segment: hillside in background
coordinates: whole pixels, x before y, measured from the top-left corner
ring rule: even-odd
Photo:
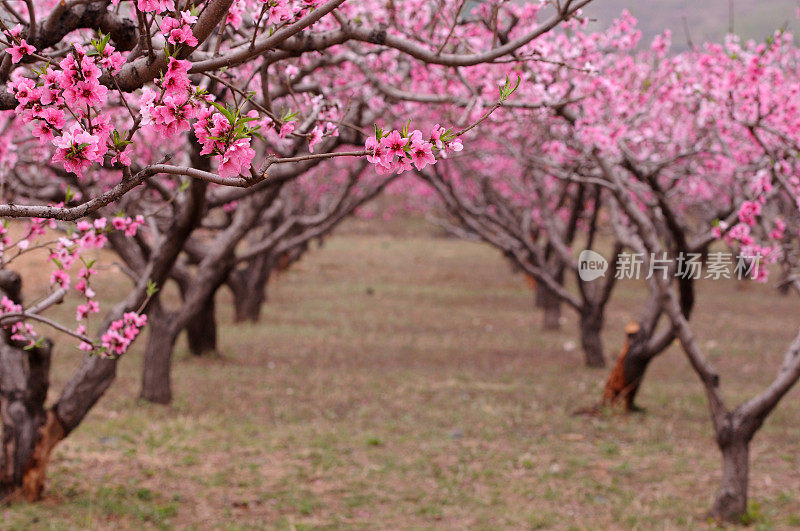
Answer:
[[[595,29],[604,28],[626,8],[639,20],[639,26],[643,33],[644,42],[649,43],[653,36],[668,28],[672,31],[674,50],[681,50],[687,48],[687,43],[684,18],[693,42],[697,43],[709,40],[720,42],[728,30],[730,23],[730,0],[720,0],[693,1],[687,0],[653,0],[636,2],[629,0],[595,0],[584,11],[597,21],[591,22]],[[762,40],[778,28],[786,25],[790,31],[796,32],[800,25],[795,13],[798,6],[798,0],[761,0],[757,1],[733,0],[733,30],[745,39],[752,39]]]

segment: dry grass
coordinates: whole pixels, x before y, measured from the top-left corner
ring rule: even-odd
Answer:
[[[329,241],[274,284],[260,325],[232,325],[227,293],[220,294],[222,358],[191,359],[181,341],[174,368],[175,402],[169,409],[136,402],[142,343],[120,363],[119,380],[78,430],[55,451],[45,502],[2,509],[4,527],[101,528],[179,527],[206,528],[558,528],[668,528],[701,526],[720,472],[701,386],[675,347],[654,363],[638,400],[648,411],[644,415],[585,418],[571,413],[598,400],[605,372],[582,368],[579,349],[570,349],[575,321],[570,314],[562,332],[543,334],[526,285],[495,252],[481,245],[426,236],[365,234],[352,230]],[[781,352],[795,332],[799,304],[759,285],[736,291],[720,283],[703,285],[695,320],[704,346],[721,369],[728,398],[740,399],[760,389],[776,371]],[[798,392],[790,394],[753,442],[751,484],[753,515],[762,527],[800,525],[798,427]],[[623,284],[616,295],[605,338],[610,353],[620,349],[620,330],[633,313],[640,294],[636,286]],[[58,346],[53,386],[60,388],[78,357],[68,347]]]

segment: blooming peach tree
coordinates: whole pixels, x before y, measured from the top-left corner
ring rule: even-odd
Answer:
[[[710,510],[713,517],[737,521],[747,510],[750,441],[777,404],[800,378],[800,340],[796,338],[787,349],[775,378],[763,391],[731,409],[720,391],[720,376],[710,359],[704,355],[690,322],[698,278],[727,279],[714,262],[724,249],[743,260],[730,264],[745,271],[747,281],[767,282],[771,271],[779,268],[781,285],[797,288],[797,246],[800,215],[797,131],[798,62],[800,55],[789,34],[778,31],[765,42],[740,42],[735,38],[669,57],[669,34],[656,38],[647,50],[636,52],[625,46],[638,38],[630,16],[623,16],[610,31],[618,47],[607,46],[591,57],[586,73],[566,56],[552,68],[564,77],[548,76],[544,92],[558,96],[535,110],[492,116],[483,127],[490,133],[464,155],[420,172],[432,184],[461,230],[494,245],[574,308],[597,287],[604,293],[611,279],[578,278],[572,292],[548,268],[551,259],[559,267],[578,272],[577,252],[592,247],[595,226],[615,242],[608,275],[617,275],[626,256],[640,255],[640,277],[650,294],[637,321],[629,327],[626,346],[605,389],[608,405],[623,398],[630,409],[649,362],[677,340],[704,386],[717,444],[723,457],[722,482]],[[687,262],[694,255],[696,264],[716,271],[701,277]],[[572,37],[591,46],[599,41],[576,32]],[[540,101],[527,99],[524,91],[517,94],[516,104]],[[585,236],[571,237],[577,229]]]
[[[282,184],[300,177],[330,159],[365,159],[384,175],[429,167],[444,155],[463,149],[461,137],[511,94],[514,64],[532,59],[532,47],[590,0],[569,0],[540,13],[540,6],[498,2],[488,23],[465,12],[465,2],[416,0],[400,3],[345,0],[33,0],[0,6],[0,180],[2,187],[1,218],[28,218],[29,225],[9,224],[2,265],[33,248],[46,250],[56,272],[40,300],[26,306],[21,297],[21,277],[6,267],[2,272],[4,343],[0,349],[3,383],[0,392],[4,439],[0,462],[0,498],[19,492],[32,500],[41,496],[47,459],[54,445],[74,430],[114,380],[118,359],[144,326],[164,325],[168,320],[153,319],[162,286],[189,258],[203,231],[227,204],[231,214],[230,236],[205,257],[227,265],[237,242],[254,228]],[[410,122],[406,101],[421,109],[428,103],[414,99],[415,84],[437,80],[443,94],[463,76],[483,79],[493,92],[489,106],[482,96],[462,115],[446,112]],[[133,285],[90,332],[86,320],[101,310],[92,284],[98,271],[91,254],[108,240],[126,264]],[[47,324],[73,336],[87,354],[52,406],[45,408],[51,345],[36,329]],[[40,315],[70,292],[77,295],[75,324],[62,324]],[[385,96],[384,86],[404,86],[412,95]],[[221,278],[212,267],[195,284]]]

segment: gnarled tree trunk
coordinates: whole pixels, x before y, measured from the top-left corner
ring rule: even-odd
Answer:
[[[196,313],[189,321],[185,329],[187,333],[188,346],[191,353],[196,356],[200,356],[209,353],[217,353],[217,325],[215,317],[215,307],[214,296],[212,295],[205,304],[201,305]]]
[[[44,409],[49,383],[51,346],[49,342],[29,350],[24,350],[3,335],[0,339],[0,419],[3,425],[2,450],[0,454],[0,501],[21,497],[33,502],[41,498],[45,482],[46,468],[54,446],[75,429],[112,383],[116,375],[117,360],[93,355],[85,356],[51,409]],[[139,308],[146,299],[148,279],[159,285],[163,283],[184,241],[199,219],[204,191],[207,185],[204,181],[193,180],[186,206],[175,219],[164,245],[153,253],[147,264],[143,265],[143,274],[134,290],[106,317],[106,324],[121,317],[124,312]],[[16,303],[20,303],[21,282],[19,276],[9,270],[0,270],[0,289]]]
[[[543,309],[543,328],[546,330],[558,330],[561,326],[561,309],[562,305],[560,297],[545,285],[541,282],[536,288],[535,296],[536,300],[536,307]]]
[[[44,487],[46,465],[53,446],[64,437],[65,432],[54,412],[45,410],[44,405],[49,385],[49,375],[51,344],[47,342],[43,346],[25,350],[9,344],[0,344],[0,412],[3,428],[2,453],[0,457],[0,500],[21,496],[30,501],[39,500]]]
[[[261,254],[249,261],[246,268],[233,270],[230,274],[227,283],[234,295],[234,320],[238,323],[246,321],[259,322],[261,309],[266,300],[266,290],[272,271],[272,266],[270,258],[267,254]]]
[[[168,404],[171,400],[171,390],[170,371],[172,354],[179,330],[175,325],[174,315],[165,311],[156,300],[148,316],[148,324],[149,334],[144,358],[142,384],[140,397],[153,403]]]
[[[0,456],[0,501],[20,496],[30,501],[39,500],[44,487],[46,466],[53,446],[65,436],[65,431],[54,412],[44,408],[49,386],[49,376],[52,345],[47,339],[43,344],[26,350],[21,343],[10,340],[7,333],[3,332],[0,347],[0,418],[2,422],[2,452]],[[15,273],[7,270],[0,272],[0,290],[17,303],[21,303],[21,278]]]
[[[718,520],[741,523],[747,512],[749,461],[749,438],[746,434],[739,432],[733,432],[723,437],[718,437],[718,444],[722,454],[723,466],[723,476],[712,506],[711,515]]]
[[[580,336],[585,358],[586,365],[590,367],[605,367],[605,362],[601,338],[600,336],[603,324],[603,317],[602,312],[590,307],[581,310],[580,319]]]

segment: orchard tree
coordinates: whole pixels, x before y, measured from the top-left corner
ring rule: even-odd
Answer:
[[[190,344],[196,352],[215,348],[214,294],[231,276],[239,264],[265,255],[268,260],[290,253],[313,238],[325,235],[357,208],[377,195],[396,175],[374,178],[374,172],[364,175],[365,162],[338,169],[338,174],[328,163],[319,167],[320,173],[314,172],[302,178],[238,200],[227,224],[220,226],[210,238],[201,234],[186,243],[184,257],[173,266],[172,277],[179,284],[182,301],[178,309],[167,311],[157,305],[152,313],[144,364],[141,397],[154,402],[167,403],[171,400],[170,364],[175,342],[181,330],[187,329]],[[258,224],[269,223],[259,231]]]
[[[3,241],[4,266],[13,248],[46,248],[54,268],[51,284],[40,302],[24,307],[19,296],[19,282],[10,270],[3,286],[5,327],[0,404],[3,420],[3,450],[0,459],[0,497],[20,493],[32,501],[41,496],[47,459],[54,445],[76,428],[114,380],[118,359],[135,338],[160,289],[167,282],[207,211],[206,193],[227,194],[222,187],[271,189],[273,183],[299,176],[321,159],[364,156],[383,173],[400,172],[434,163],[442,152],[462,148],[460,138],[473,124],[457,129],[426,123],[407,125],[408,115],[387,117],[388,129],[365,132],[365,146],[353,151],[322,150],[320,143],[347,127],[350,95],[367,95],[372,89],[367,79],[352,76],[359,68],[341,56],[346,52],[376,63],[414,65],[411,69],[378,70],[389,84],[406,75],[412,81],[429,71],[453,80],[467,72],[494,87],[521,60],[530,60],[532,43],[569,18],[590,0],[566,0],[537,21],[538,6],[501,3],[490,20],[462,16],[463,2],[418,0],[394,4],[337,0],[212,0],[176,3],[172,0],[35,1],[3,5],[0,71],[0,105],[3,135],[0,139],[0,168],[3,185],[2,218],[30,218],[24,239]],[[102,244],[119,229],[144,251],[136,267],[135,284],[107,314],[92,337],[83,321],[100,310],[88,281],[94,274],[91,258],[76,272],[75,257]],[[50,346],[33,327],[34,322],[69,331],[88,353],[53,404],[45,410]],[[73,287],[83,299],[76,311],[77,325],[60,324],[39,314]],[[242,197],[233,214],[230,230],[247,234],[270,193]],[[125,201],[152,201],[155,194],[169,207],[171,216],[129,214],[120,208]],[[277,140],[304,139],[309,151],[289,156]],[[368,107],[383,106],[381,95],[372,92]],[[509,96],[513,86],[506,82],[499,98]],[[191,155],[197,143],[205,163]],[[203,302],[197,290],[186,299]],[[301,96],[315,89],[319,98]],[[64,234],[51,243],[53,230]]]
[[[579,332],[587,366],[600,367],[606,365],[601,336],[605,310],[616,281],[613,275],[591,284],[581,282],[573,248],[581,244],[587,250],[606,244],[609,231],[604,228],[603,192],[602,186],[573,178],[584,167],[594,164],[569,140],[575,129],[562,115],[566,106],[578,104],[602,86],[604,73],[601,68],[613,58],[627,57],[638,42],[639,35],[631,16],[623,15],[603,34],[588,34],[583,29],[584,21],[577,19],[570,22],[570,32],[536,43],[533,55],[547,60],[522,63],[517,70],[522,82],[514,100],[487,119],[483,129],[491,133],[481,137],[479,148],[417,173],[436,191],[452,221],[445,228],[460,236],[484,241],[497,248],[520,270],[535,281],[538,301],[545,309],[545,328],[558,327],[562,302],[575,311],[579,318]],[[456,102],[465,107],[476,104],[468,95],[480,94],[481,79],[465,79],[466,96]],[[613,256],[622,250],[621,241],[609,244]],[[577,294],[567,287],[568,277],[577,280]],[[381,87],[389,95],[402,96],[395,88]],[[437,101],[435,95],[418,96],[419,100]]]
[[[711,62],[723,51],[718,47],[668,58],[669,34],[658,36],[646,52],[633,52],[639,37],[633,17],[624,13],[601,38],[574,31],[559,43],[563,58],[526,66],[527,87],[539,87],[540,95],[521,88],[513,104],[521,108],[512,114],[494,114],[483,127],[496,133],[481,140],[481,148],[419,173],[432,184],[464,236],[482,239],[500,250],[537,281],[537,287],[579,312],[580,334],[589,365],[603,363],[601,336],[604,310],[615,284],[621,250],[640,251],[639,243],[617,227],[622,223],[618,210],[606,204],[611,198],[601,176],[610,171],[621,175],[641,194],[640,202],[659,216],[659,234],[675,259],[667,271],[679,294],[684,315],[688,318],[694,305],[696,274],[686,274],[687,265],[693,271],[717,237],[716,231],[730,231],[746,194],[747,176],[756,173],[768,158],[751,135],[731,114],[753,80],[742,72],[749,66],[740,62],[730,67],[741,73],[722,88],[713,78],[723,71]],[[650,295],[636,321],[626,328],[626,345],[607,382],[602,402],[610,405],[622,400],[628,410],[635,409],[634,398],[650,361],[668,347],[676,337],[666,317],[657,285],[648,283]],[[577,251],[595,247],[599,240],[610,260],[610,274],[585,282],[579,274]],[[578,289],[568,290],[563,272],[570,271]],[[642,276],[652,277],[650,263],[637,264]],[[694,257],[692,264],[679,263],[679,257]],[[780,104],[789,105],[790,95]]]
[[[711,508],[713,517],[737,522],[747,511],[749,459],[749,444],[765,420],[800,377],[800,339],[795,339],[786,351],[775,379],[759,394],[730,409],[721,393],[721,378],[710,360],[703,354],[689,320],[682,283],[673,281],[685,250],[702,250],[715,242],[737,250],[740,259],[735,267],[754,280],[767,281],[770,265],[781,261],[784,270],[797,271],[798,211],[798,159],[796,98],[800,88],[797,70],[799,55],[789,36],[778,32],[766,42],[741,44],[733,37],[723,45],[707,45],[703,50],[663,60],[659,68],[671,75],[642,77],[638,100],[631,93],[616,103],[621,108],[632,109],[631,102],[642,103],[650,110],[667,109],[660,120],[648,119],[649,128],[632,129],[617,121],[617,142],[608,143],[609,131],[598,129],[578,138],[596,163],[596,170],[581,177],[600,183],[609,192],[607,202],[616,235],[645,257],[643,267],[660,266],[647,282],[667,322],[665,330],[676,337],[705,390],[716,440],[722,455],[722,481]],[[667,174],[656,174],[651,170],[676,157],[684,161]],[[713,206],[733,213],[708,223]],[[608,79],[622,80],[635,69],[633,64]],[[790,273],[785,281],[798,289],[797,278]],[[712,268],[711,253],[704,265]]]
[[[786,36],[779,33],[769,43],[742,48],[732,37],[725,46],[709,45],[702,51],[666,57],[668,35],[655,39],[651,51],[637,57],[617,58],[603,68],[607,75],[606,86],[576,104],[557,109],[560,116],[571,126],[567,140],[580,149],[591,163],[582,167],[577,179],[595,183],[612,174],[623,180],[636,195],[637,204],[651,213],[666,255],[652,255],[637,238],[631,238],[614,200],[608,205],[609,217],[617,239],[630,250],[642,254],[641,274],[648,279],[649,296],[638,322],[629,327],[626,346],[608,380],[603,401],[608,404],[623,398],[630,409],[649,362],[676,338],[676,330],[663,305],[663,292],[653,276],[666,277],[675,288],[685,320],[691,316],[700,266],[709,256],[710,246],[724,236],[726,245],[739,253],[764,256],[761,272],[780,255],[752,247],[749,227],[741,222],[755,217],[762,209],[750,199],[753,191],[766,186],[764,169],[787,157],[754,134],[754,124],[788,135],[787,124],[776,128],[771,123],[793,108],[797,79],[789,74],[795,51],[786,44]],[[756,121],[742,117],[753,105],[753,98],[759,102]],[[779,218],[766,231],[782,232],[786,222]],[[760,92],[771,85],[775,87],[767,100]],[[625,264],[617,263],[616,273]],[[753,87],[760,87],[754,96]]]
[[[532,136],[533,142],[509,142],[510,159],[495,146],[459,157],[424,173],[463,228],[500,248],[526,249],[522,243],[535,224],[554,250],[561,251],[565,268],[576,258],[562,236],[569,225],[568,211],[559,212],[560,201],[545,193],[535,194],[550,181],[560,180],[562,190],[569,184],[598,189],[599,213],[628,256],[615,253],[617,267],[634,252],[642,257],[638,268],[650,292],[638,322],[627,328],[628,343],[605,389],[608,403],[624,398],[629,409],[649,362],[677,338],[705,389],[717,444],[723,456],[723,479],[710,510],[714,518],[735,521],[747,512],[749,444],[765,420],[800,377],[800,338],[790,344],[774,381],[759,394],[734,408],[728,407],[720,391],[720,375],[703,354],[689,321],[699,277],[697,265],[714,269],[712,248],[734,249],[739,259],[732,264],[756,281],[765,281],[771,264],[779,263],[784,274],[781,283],[797,288],[800,175],[798,171],[798,67],[799,51],[791,45],[791,36],[778,32],[765,42],[741,44],[732,36],[722,45],[712,45],[668,58],[668,34],[656,38],[648,51],[633,55],[622,47],[604,51],[591,66],[599,72],[594,76],[571,75],[568,95],[559,93],[560,101],[545,102],[537,120],[528,119],[509,135]],[[499,126],[492,140],[509,137],[507,116],[493,115],[484,127]],[[545,215],[531,215],[538,197],[546,199]],[[526,193],[517,193],[520,181],[539,182]],[[635,39],[625,18],[616,26]],[[501,241],[513,230],[516,241]],[[480,155],[490,152],[480,169]]]

